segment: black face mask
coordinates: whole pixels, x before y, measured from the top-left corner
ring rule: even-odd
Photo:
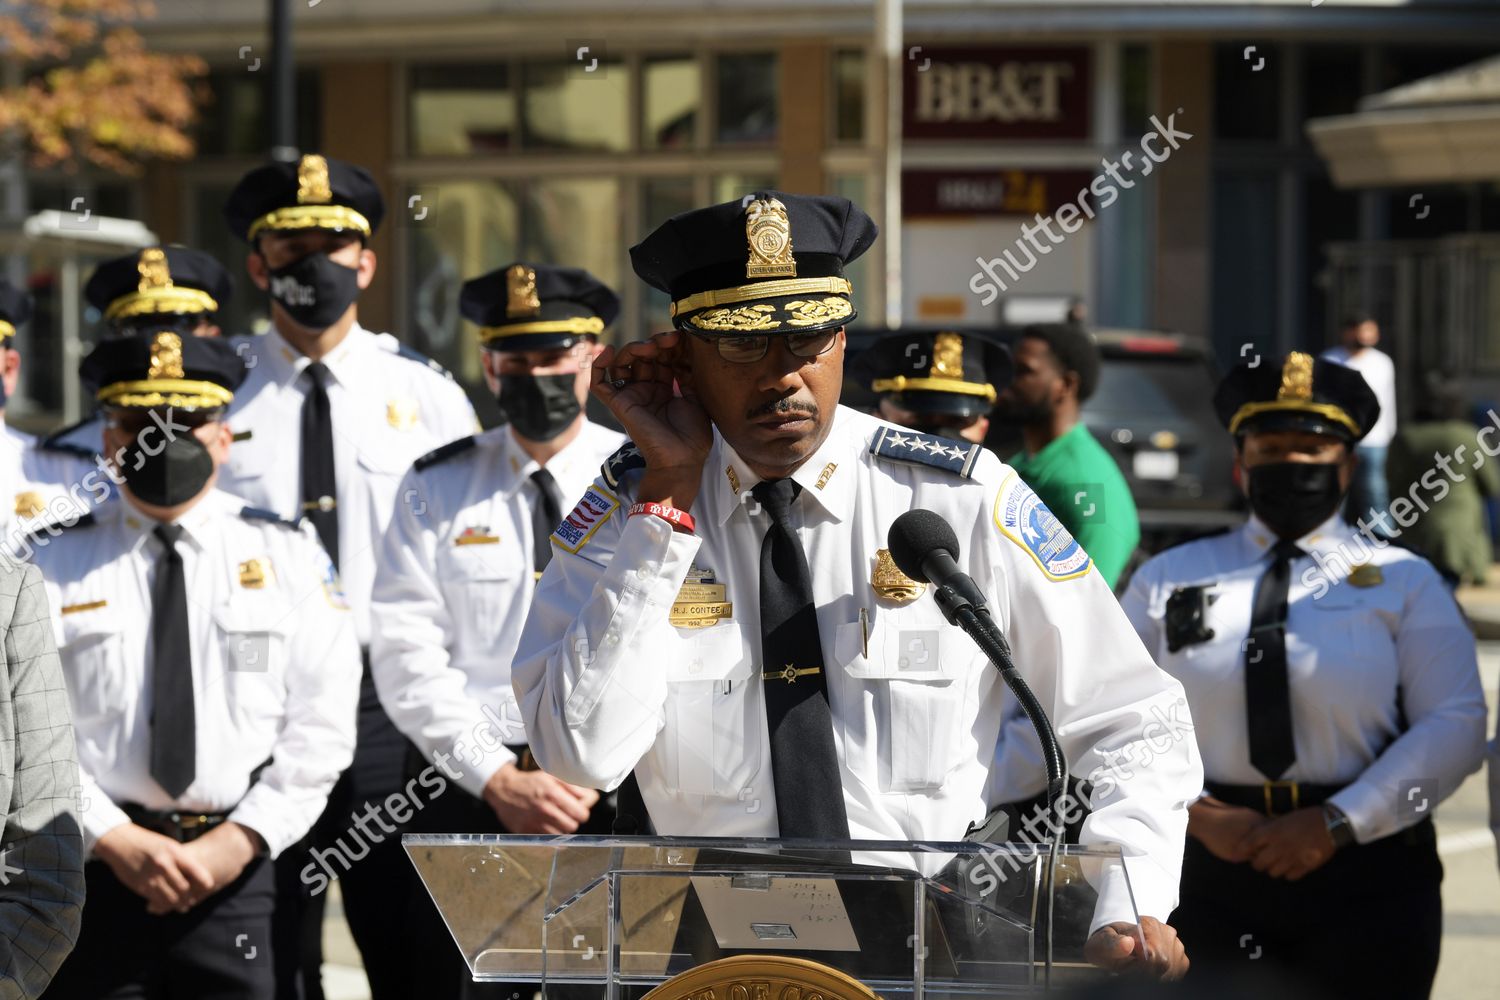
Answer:
[[[283,267],[270,271],[269,293],[298,324],[313,329],[325,329],[339,319],[358,296],[358,271],[335,262],[325,253],[314,253]]]
[[[138,441],[123,451],[119,472],[133,495],[142,502],[161,507],[175,506],[193,498],[205,487],[215,469],[212,457],[204,444],[193,433],[176,434],[159,450],[152,454],[143,449]]]
[[[1278,536],[1288,541],[1300,538],[1333,515],[1342,501],[1344,493],[1339,484],[1339,463],[1280,462],[1255,466],[1247,470],[1248,498],[1251,509]]]
[[[500,388],[497,400],[500,408],[519,435],[529,440],[544,442],[556,437],[569,427],[582,410],[575,391],[577,376],[572,373],[557,375],[502,375],[499,379]]]

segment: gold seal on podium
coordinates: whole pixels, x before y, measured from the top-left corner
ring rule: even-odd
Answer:
[[[855,979],[833,968],[805,959],[767,955],[742,955],[716,960],[682,973],[650,991],[642,1000],[880,1000],[879,996]]]

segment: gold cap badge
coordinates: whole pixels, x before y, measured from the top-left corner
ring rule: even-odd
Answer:
[[[327,161],[323,156],[314,154],[303,155],[299,162],[298,171],[298,188],[297,201],[299,205],[314,204],[327,204],[332,201],[332,197]]]
[[[1311,400],[1313,387],[1313,358],[1304,352],[1292,352],[1287,357],[1283,367],[1281,386],[1278,392],[1277,401],[1295,400],[1300,401]]]
[[[141,252],[137,265],[139,274],[138,291],[143,292],[172,287],[173,283],[170,274],[169,263],[162,248],[148,248]]]
[[[945,331],[937,333],[934,340],[934,358],[930,373],[931,377],[963,380],[963,342],[960,334]]]
[[[540,312],[540,303],[537,290],[535,270],[522,264],[515,264],[506,271],[507,289],[507,299],[506,314],[508,318],[522,316],[534,316]]]
[[[908,577],[897,567],[889,550],[882,548],[877,551],[877,557],[870,584],[879,598],[899,604],[909,603],[920,597],[925,590],[926,584],[915,581]]]
[[[797,272],[793,251],[789,220],[784,204],[775,198],[752,200],[746,210],[746,233],[749,251],[746,269],[746,278],[795,277]]]
[[[150,365],[148,372],[148,379],[184,379],[181,338],[178,334],[167,332],[158,332],[151,345]]]

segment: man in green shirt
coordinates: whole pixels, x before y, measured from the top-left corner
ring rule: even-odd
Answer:
[[[1048,324],[1025,327],[1013,351],[1013,380],[998,393],[997,416],[1019,425],[1024,449],[1007,461],[1088,553],[1104,580],[1114,588],[1141,538],[1136,508],[1124,477],[1115,461],[1080,420],[1080,409],[1098,384],[1100,362],[1097,348],[1086,330],[1070,324]]]

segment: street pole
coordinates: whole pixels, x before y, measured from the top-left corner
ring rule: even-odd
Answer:
[[[903,76],[904,72],[903,33],[903,0],[878,0],[876,10],[876,48],[883,66],[883,135],[884,145],[882,190],[883,202],[881,242],[884,246],[885,274],[885,317],[887,326],[893,328],[902,323],[902,272],[901,179]]]
[[[295,82],[290,0],[270,0],[271,38],[269,121],[270,133],[270,156],[272,160],[289,162],[297,159],[299,154],[296,141]]]

